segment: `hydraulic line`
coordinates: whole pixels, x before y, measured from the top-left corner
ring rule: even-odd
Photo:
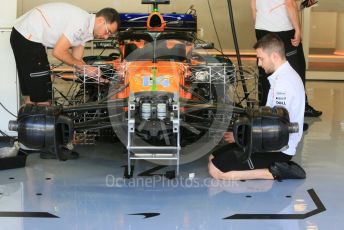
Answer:
[[[238,65],[239,70],[240,72],[240,76],[242,83],[243,90],[245,97],[245,99],[248,99],[249,95],[245,80],[243,73],[241,58],[237,39],[235,26],[233,14],[232,5],[231,0],[227,0],[229,13],[230,20],[232,33],[233,37],[233,40],[235,48]]]

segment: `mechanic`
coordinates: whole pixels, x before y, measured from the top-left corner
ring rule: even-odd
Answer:
[[[289,148],[281,152],[268,152],[252,153],[251,160],[255,169],[250,169],[248,162],[243,162],[236,157],[235,151],[239,151],[235,148],[233,133],[229,132],[225,133],[224,138],[230,145],[223,148],[210,155],[208,166],[209,173],[214,179],[231,180],[264,179],[301,179],[305,178],[305,173],[302,168],[291,160],[296,151],[297,146],[302,137],[303,131],[299,128],[299,132],[290,134],[288,144]],[[304,116],[304,110],[305,96],[304,87],[298,74],[291,66],[286,59],[283,41],[275,33],[270,33],[261,38],[254,46],[257,52],[258,66],[262,67],[267,74],[272,74],[268,77],[271,87],[268,94],[266,106],[272,107],[281,105],[287,109],[290,118],[290,122],[297,122],[300,128],[302,127]]]
[[[271,32],[276,33],[283,40],[287,59],[291,66],[294,68],[301,78],[305,88],[306,64],[301,39],[301,29],[298,15],[299,13],[297,4],[295,0],[251,0],[251,6],[253,18],[255,22],[256,39],[258,40],[265,35]],[[259,68],[259,100],[262,106],[266,103],[268,92],[270,86],[265,73],[263,69]],[[323,112],[318,111],[308,104],[307,96],[306,94],[305,109],[305,117],[319,117]],[[305,123],[305,131],[308,127]]]
[[[68,65],[73,66],[85,65],[83,58],[85,43],[95,38],[100,39],[106,39],[117,31],[120,21],[118,12],[112,8],[104,8],[95,14],[91,14],[75,6],[65,3],[48,3],[36,7],[17,19],[12,30],[10,40],[16,63],[18,74],[21,92],[24,97],[24,104],[46,105],[50,105],[52,97],[51,90],[51,84],[50,67],[45,47],[49,47],[53,48],[52,55],[59,60]],[[97,75],[96,67],[89,66],[86,70],[87,74],[91,75]]]

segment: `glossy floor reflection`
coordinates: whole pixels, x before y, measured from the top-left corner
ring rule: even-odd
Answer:
[[[37,154],[28,156],[26,168],[0,171],[0,229],[150,229],[288,229],[292,230],[343,229],[344,221],[344,166],[344,82],[307,82],[308,97],[311,105],[324,112],[321,118],[305,119],[310,126],[304,137],[295,160],[303,166],[307,173],[307,179],[301,180],[269,181],[265,180],[229,182],[221,182],[209,179],[207,172],[206,156],[196,161],[181,166],[180,176],[171,180],[162,175],[175,168],[171,166],[165,167],[144,161],[136,162],[134,170],[136,177],[124,180],[126,158],[119,144],[99,144],[95,146],[81,146],[77,149],[81,154],[81,159],[62,162],[54,160],[40,160]],[[145,176],[137,176],[146,170]],[[190,173],[194,173],[194,178],[189,178]],[[154,168],[157,170],[152,172],[146,171]]]

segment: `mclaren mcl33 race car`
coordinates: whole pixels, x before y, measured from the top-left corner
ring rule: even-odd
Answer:
[[[59,98],[54,93],[55,105],[46,107],[27,105],[20,108],[17,119],[9,124],[10,130],[18,131],[18,141],[29,149],[53,151],[61,161],[66,159],[61,149],[73,142],[76,135],[94,132],[96,130],[111,129],[125,147],[128,155],[128,168],[130,173],[131,159],[142,159],[164,164],[175,164],[179,173],[179,164],[191,162],[205,155],[221,144],[223,134],[228,131],[233,131],[236,142],[242,149],[242,160],[249,160],[250,154],[256,151],[275,151],[287,146],[290,132],[297,132],[297,124],[290,123],[287,111],[282,108],[257,107],[256,99],[256,70],[236,66],[224,55],[210,55],[195,46],[201,43],[197,38],[197,18],[194,12],[187,14],[161,14],[158,10],[158,3],[169,3],[169,1],[151,1],[143,0],[143,3],[153,3],[153,11],[149,14],[121,14],[121,28],[116,37],[114,50],[119,51],[100,63],[88,60],[89,64],[96,66],[97,72],[92,74],[84,70],[89,66],[80,66],[75,69],[73,81],[77,87],[73,91],[72,96],[59,93]]]

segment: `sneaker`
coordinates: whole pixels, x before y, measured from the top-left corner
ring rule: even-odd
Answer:
[[[79,158],[79,153],[76,152],[68,149],[64,147],[63,146],[61,150],[62,156],[61,155],[62,159],[59,159],[63,161],[66,160],[71,160]]]
[[[318,3],[318,1],[314,0],[303,0],[300,5],[300,8],[303,9],[310,7],[312,7]]]
[[[77,152],[65,149],[62,150],[63,156],[64,158],[60,160],[70,160],[79,158],[79,153],[77,153]],[[40,151],[40,158],[43,159],[57,159],[57,157],[55,153],[50,152]]]
[[[70,151],[67,155],[66,153],[67,159],[78,159],[79,157],[79,153],[74,151]]]
[[[270,172],[273,176],[275,180],[292,179],[305,179],[306,177],[306,173],[303,168],[299,165],[292,161],[288,161],[290,162],[275,162],[270,166],[269,170]]]
[[[309,127],[310,126],[306,123],[304,123],[303,126],[303,132],[307,131]]]
[[[43,159],[57,159],[56,154],[51,152],[39,151],[40,155],[40,158]]]
[[[306,104],[305,109],[305,111],[304,116],[307,117],[318,117],[322,115],[322,111],[318,111],[313,108],[313,107],[308,104]]]

